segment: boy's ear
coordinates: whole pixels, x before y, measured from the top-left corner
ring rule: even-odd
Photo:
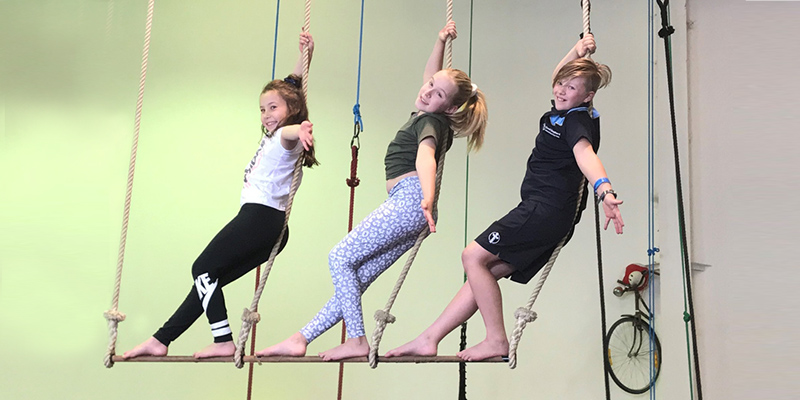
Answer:
[[[587,95],[583,102],[584,103],[586,103],[591,102],[596,92],[592,91],[590,91]]]

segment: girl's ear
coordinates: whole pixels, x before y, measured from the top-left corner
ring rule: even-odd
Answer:
[[[584,103],[586,103],[591,102],[596,92],[592,91],[590,91],[587,95],[583,102]]]
[[[445,114],[450,115],[454,114],[460,108],[457,106],[453,105],[449,107],[444,111]]]

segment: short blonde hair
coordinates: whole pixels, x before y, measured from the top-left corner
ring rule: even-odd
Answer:
[[[557,82],[564,82],[574,78],[581,77],[585,78],[586,92],[595,92],[609,84],[612,76],[610,68],[607,65],[598,63],[588,58],[578,58],[567,63],[563,66],[554,77],[551,86],[555,86]]]

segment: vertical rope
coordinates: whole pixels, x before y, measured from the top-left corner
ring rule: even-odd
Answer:
[[[360,147],[360,134],[363,129],[363,123],[360,111],[361,66],[363,45],[364,11],[365,0],[361,0],[361,6],[359,36],[356,99],[353,109],[354,119],[354,132],[350,143],[351,151],[351,164],[350,177],[345,181],[350,188],[350,199],[348,219],[348,233],[352,231],[354,216],[355,188],[359,185],[360,181],[357,175],[358,154]],[[344,368],[345,364],[341,361],[339,364],[338,379],[337,400],[341,400],[343,391]],[[343,320],[340,337],[340,343],[344,343],[346,339],[346,326]]]
[[[445,47],[445,63],[444,68],[448,69],[452,67],[452,39],[448,36],[446,40]],[[453,20],[453,0],[447,0],[446,20],[448,23]]]
[[[237,368],[242,368],[244,364],[243,358],[245,345],[251,329],[255,323],[260,322],[260,316],[257,311],[259,301],[265,287],[266,282],[286,231],[295,193],[299,186],[303,160],[301,155],[296,162],[290,190],[289,199],[285,211],[286,216],[282,230],[271,252],[268,260],[264,267],[264,270],[260,278],[258,287],[255,292],[251,305],[249,309],[244,309],[242,317],[243,323],[239,336],[234,358],[234,363]]]
[[[599,199],[594,192],[595,233],[596,239],[598,278],[601,319],[601,360],[605,360],[605,357],[608,346],[606,339],[607,326],[605,302],[604,281],[603,273],[601,237],[600,220]],[[610,387],[608,369],[608,365],[602,361],[603,369],[605,396],[606,400],[610,400]]]
[[[524,307],[518,308],[515,312],[516,324],[509,341],[509,368],[513,369],[516,368],[517,362],[516,352],[524,329],[528,323],[535,321],[537,317],[537,313],[531,310],[553,266],[558,255],[566,242],[568,236],[565,236],[558,244],[549,258],[547,263],[543,268],[539,279],[528,301]],[[575,215],[577,217],[584,193],[585,180],[582,180],[579,189]]]
[[[272,73],[270,76],[270,80],[275,80],[275,65],[278,58],[278,30],[281,12],[281,0],[278,0],[275,6],[275,33],[273,34],[272,47]],[[252,362],[247,368],[247,400],[251,400],[253,397],[253,374],[255,366]],[[253,324],[253,331],[250,337],[250,356],[255,355],[256,351],[256,331],[257,325]],[[261,264],[256,268],[255,285],[255,290],[258,290],[258,284],[261,280]]]
[[[594,192],[593,196],[594,200],[595,228],[597,256],[599,295],[599,299],[601,319],[601,355],[604,360],[607,349],[606,337],[607,327],[607,322],[605,302],[604,282],[602,260],[602,249],[601,240],[600,221],[599,200]],[[582,0],[581,2],[583,17],[583,37],[591,33],[590,16],[591,5],[589,0]],[[603,361],[603,371],[605,395],[606,399],[610,399],[610,387],[608,370],[608,366]],[[587,51],[586,58],[590,58],[590,55]],[[590,101],[590,111],[592,107],[592,103]]]
[[[300,178],[304,157],[301,155],[295,164],[289,196],[289,199],[285,211],[285,219],[282,231],[277,240],[271,252],[269,259],[266,264],[253,299],[250,309],[244,309],[242,317],[243,323],[240,333],[234,356],[234,363],[237,368],[242,368],[244,364],[243,358],[245,345],[252,326],[260,320],[260,316],[257,311],[259,301],[265,287],[266,282],[286,231],[295,195],[300,183]],[[308,47],[304,45],[303,52],[303,88],[304,98],[307,99],[308,89],[308,69],[310,60]],[[310,23],[310,0],[306,0],[305,9],[305,19],[303,31],[308,32]]]
[[[308,74],[310,59],[309,49],[308,46],[304,46],[303,51],[303,66],[302,87],[304,96],[307,102],[308,94]],[[305,0],[305,15],[303,28],[302,28],[304,32],[308,32],[310,27],[310,18],[311,0]]]
[[[567,236],[565,236],[556,247],[548,261],[542,270],[541,275],[528,301],[524,307],[518,308],[515,312],[516,323],[509,342],[509,366],[512,370],[516,367],[517,363],[516,351],[522,334],[526,324],[532,322],[537,318],[537,314],[531,310],[552,268],[557,257],[567,240]],[[583,35],[591,33],[589,12],[591,7],[588,0],[582,0],[581,4],[583,13]],[[584,193],[585,180],[582,180],[579,188],[578,201],[576,206],[575,217],[577,218]],[[590,55],[587,53],[586,58]]]
[[[648,359],[649,363],[650,390],[649,395],[651,400],[656,400],[655,386],[656,362],[660,363],[661,355],[654,353],[657,349],[655,341],[655,317],[654,310],[656,309],[655,296],[655,253],[660,250],[655,246],[655,202],[654,198],[655,178],[655,152],[654,145],[655,141],[654,116],[654,67],[653,2],[648,2],[648,17],[647,21],[648,43],[648,61],[647,65],[648,81],[648,133],[647,142],[648,164],[648,195],[647,199],[648,209],[648,297],[650,307],[648,313],[649,327],[650,331]]]
[[[694,361],[694,369],[697,388],[697,398],[702,400],[702,390],[696,330],[691,281],[691,266],[687,239],[681,175],[674,93],[673,73],[672,68],[671,35],[676,30],[669,24],[669,0],[656,0],[661,10],[662,28],[658,35],[664,39],[665,49],[665,55],[671,123],[673,151],[676,182],[676,186],[680,247],[682,258],[682,268],[684,291],[684,318],[687,346],[687,353],[689,363],[689,380],[691,396],[694,399],[694,393],[692,377],[692,357]],[[691,329],[691,339],[689,331]]]
[[[250,363],[248,367],[248,371],[247,396],[247,400],[251,400],[252,398],[253,381],[254,369],[254,364]],[[257,325],[253,325],[252,330],[250,348],[250,355],[255,355],[255,345]],[[255,286],[254,290],[257,290],[260,280],[261,270],[261,266],[259,265],[256,270],[255,279]]]
[[[273,53],[273,60],[272,67],[271,80],[275,79],[277,44],[279,28],[280,0],[278,0],[276,7],[275,28],[274,32]]]
[[[590,0],[582,0],[581,4],[582,8],[583,16],[582,20],[583,24],[583,31],[584,35],[591,33],[590,22],[590,13],[591,7]]]
[[[468,228],[469,192],[469,151],[465,158],[465,191],[464,226],[464,237],[463,244],[466,248],[468,240],[467,236]],[[459,400],[467,400],[466,389],[466,381],[467,367],[466,362],[462,361],[459,364]],[[470,0],[470,19],[468,65],[468,75],[472,78],[472,55],[473,31],[474,1]],[[460,333],[460,338],[459,351],[465,351],[467,343],[467,320],[461,324]],[[465,272],[462,273],[463,279],[463,283],[467,283],[467,277]]]
[[[112,357],[114,356],[118,331],[118,323],[125,320],[125,314],[118,311],[119,298],[121,285],[121,281],[130,210],[132,195],[133,182],[140,129],[143,100],[147,69],[154,4],[154,0],[149,0],[146,22],[139,90],[135,115],[134,133],[127,179],[127,187],[123,215],[123,222],[119,248],[116,275],[112,303],[112,308],[104,313],[108,326],[110,338],[103,364],[108,368],[113,367],[114,363]]]
[[[389,313],[422,243],[426,237],[430,234],[429,228],[425,228],[419,235],[414,245],[410,250],[408,258],[384,309],[376,311],[374,317],[376,321],[376,326],[373,332],[372,341],[368,358],[370,366],[373,369],[377,367],[379,345],[384,331],[387,324],[395,322],[396,317]],[[437,163],[437,168],[434,197],[432,207],[432,214],[437,216],[438,210],[438,201],[443,172],[445,157],[447,148],[442,146]],[[447,63],[445,68],[450,68],[452,63],[452,46],[446,45],[445,52]],[[452,21],[452,0],[447,0],[447,21]],[[451,42],[451,39],[448,37],[446,44]]]
[[[277,0],[276,5],[275,27],[274,32],[273,47],[272,68],[270,81],[275,79],[275,75],[277,56],[277,47],[279,27],[280,4],[280,0]],[[248,367],[247,399],[248,400],[252,400],[253,378],[255,365],[251,362]],[[250,356],[255,355],[255,351],[257,332],[257,325],[253,325],[252,330],[250,348]],[[255,282],[255,290],[257,290],[260,280],[262,266],[260,265],[256,267]]]

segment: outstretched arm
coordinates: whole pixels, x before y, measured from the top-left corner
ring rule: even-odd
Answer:
[[[594,151],[589,141],[585,139],[581,139],[573,148],[573,152],[580,169],[589,182],[590,187],[599,179],[608,177],[601,161]],[[616,233],[621,235],[624,225],[619,207],[623,202],[612,195],[606,195],[603,200],[603,207],[606,218],[604,229],[607,229],[610,221],[613,221]],[[603,191],[612,189],[611,183],[603,183],[597,188],[597,193],[603,193]]]
[[[300,55],[293,71],[294,75],[302,77],[304,65],[303,60],[303,50],[304,46],[308,46],[309,56],[309,69],[314,48],[314,43],[312,35],[308,32],[301,32],[300,34],[299,45]]]
[[[560,69],[567,63],[571,61],[586,56],[587,54],[593,54],[597,48],[592,34],[586,35],[575,44],[559,63],[554,70],[552,77],[554,79]]]
[[[298,141],[301,142],[305,150],[309,150],[313,145],[313,124],[307,120],[300,123],[302,124],[289,125],[282,127],[280,132],[281,136],[281,141],[282,147],[287,150],[294,149]]]
[[[435,73],[442,69],[444,51],[447,38],[449,37],[453,40],[455,40],[457,36],[456,26],[454,21],[450,20],[438,34],[437,40],[434,45],[432,52],[427,62],[423,76],[423,83],[428,82]]]
[[[421,203],[421,207],[429,225],[430,233],[436,232],[435,222],[433,216],[433,203],[435,194],[437,161],[435,157],[436,147],[436,141],[431,137],[427,137],[419,143],[415,166],[419,178],[423,194],[423,199]]]

